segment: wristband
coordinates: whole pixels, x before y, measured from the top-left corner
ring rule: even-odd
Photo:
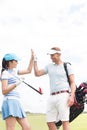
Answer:
[[[37,56],[35,54],[34,56],[34,60],[36,63],[37,59]]]

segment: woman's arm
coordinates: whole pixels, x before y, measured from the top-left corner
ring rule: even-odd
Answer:
[[[21,82],[21,81],[16,82],[15,84],[9,85],[8,84],[8,80],[1,80],[2,88],[2,93],[3,95],[7,94],[18,86]]]
[[[34,58],[34,54],[32,48],[31,50],[31,56],[28,67],[27,69],[18,71],[18,74],[21,75],[31,73],[33,66]]]

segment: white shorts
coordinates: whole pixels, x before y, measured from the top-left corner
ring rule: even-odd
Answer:
[[[67,104],[69,96],[69,93],[59,93],[61,94],[54,95],[50,95],[49,99],[48,100],[47,108],[46,119],[47,122],[58,122],[59,120],[64,121],[69,121],[69,108]]]

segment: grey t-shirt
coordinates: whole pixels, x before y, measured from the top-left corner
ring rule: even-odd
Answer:
[[[51,93],[63,90],[69,90],[70,88],[67,78],[66,73],[64,67],[64,65],[62,64],[58,65],[54,63],[51,63],[44,68],[45,73],[49,75],[50,83],[50,93]],[[74,74],[73,71],[72,66],[69,64],[67,64],[68,73],[69,75]]]

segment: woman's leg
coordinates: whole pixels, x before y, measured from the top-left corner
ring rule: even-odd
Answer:
[[[27,118],[26,117],[24,118],[17,118],[17,122],[21,125],[22,129],[23,130],[31,130],[30,125]]]
[[[16,118],[12,117],[9,117],[5,119],[6,123],[6,130],[15,130]]]

